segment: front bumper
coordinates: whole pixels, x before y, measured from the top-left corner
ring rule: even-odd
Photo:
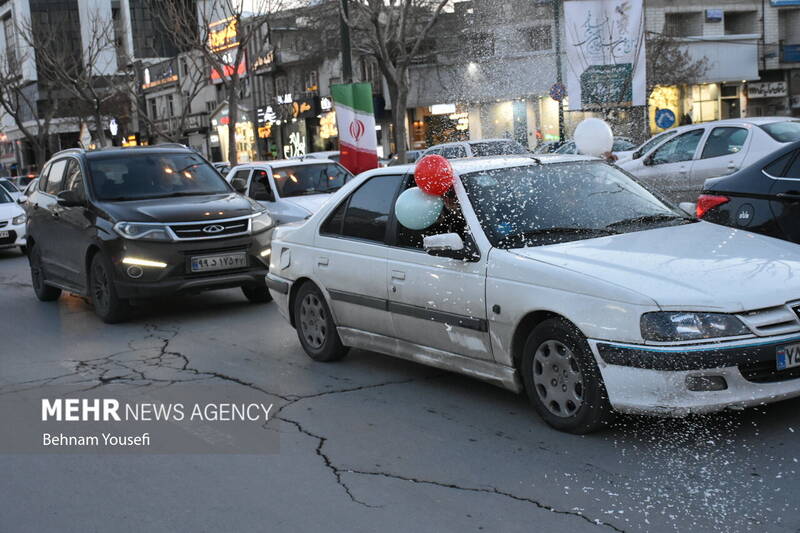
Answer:
[[[26,227],[24,223],[19,225],[12,225],[10,223],[0,228],[0,232],[6,231],[10,233],[8,238],[0,239],[0,249],[24,246],[26,245]]]
[[[693,413],[708,413],[730,408],[737,409],[774,402],[800,396],[800,371],[796,369],[776,371],[776,352],[779,347],[800,342],[800,334],[788,335],[701,345],[667,346],[633,345],[590,339],[589,344],[598,363],[612,407],[621,412],[652,414],[668,416],[683,416]],[[711,377],[724,379],[726,386],[725,390],[689,390],[688,379]]]

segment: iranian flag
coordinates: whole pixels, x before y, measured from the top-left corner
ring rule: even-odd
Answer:
[[[351,172],[355,174],[378,167],[377,142],[372,97],[372,88],[370,83],[356,83],[332,85],[331,90],[335,106],[340,150],[340,163]]]

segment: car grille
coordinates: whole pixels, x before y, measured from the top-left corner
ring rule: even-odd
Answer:
[[[800,331],[800,322],[796,313],[788,306],[783,305],[774,307],[751,311],[737,315],[757,336],[768,336],[788,334]]]
[[[242,217],[244,218],[221,220],[223,221],[211,221],[169,224],[171,230],[179,240],[190,240],[209,239],[239,235],[248,233],[250,225],[249,217]]]
[[[9,233],[8,237],[0,239],[0,245],[2,245],[11,244],[15,242],[17,238],[16,232],[12,230],[13,231],[9,231]]]
[[[785,370],[777,370],[775,358],[770,360],[743,364],[738,365],[739,370],[743,377],[748,381],[758,383],[768,383],[785,381],[800,378],[800,367],[797,367]]]

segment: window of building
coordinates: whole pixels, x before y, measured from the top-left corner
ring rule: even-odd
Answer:
[[[316,92],[319,90],[318,81],[318,74],[316,70],[306,71],[304,78],[305,92]]]
[[[166,96],[167,109],[168,117],[175,117],[174,95],[171,94]]]
[[[758,33],[757,24],[757,11],[727,11],[724,15],[724,29],[726,35],[737,35]]]
[[[693,123],[707,122],[719,119],[719,86],[716,84],[704,84],[702,85],[693,85],[691,95],[691,116]]]
[[[703,32],[703,12],[690,12],[686,13],[665,13],[664,32],[667,36],[677,37],[702,36]]]
[[[148,100],[148,102],[150,118],[154,120],[158,118],[158,109],[157,102],[155,98]]]
[[[800,44],[800,8],[795,8],[791,9],[782,9],[778,11],[779,39],[784,45],[796,45]]]
[[[282,96],[288,93],[288,81],[286,76],[275,77],[275,88],[277,95]]]
[[[494,34],[486,32],[482,32],[480,33],[474,33],[466,35],[466,42],[465,44],[468,57],[476,59],[491,57],[494,55]]]
[[[3,25],[6,55],[8,62],[8,67],[10,72],[15,72],[17,69],[16,41],[15,37],[14,24],[12,19],[10,16],[3,19]]]
[[[545,25],[537,25],[530,27],[521,29],[522,40],[527,43],[530,49],[536,51],[550,50],[552,47],[552,29],[549,23]]]

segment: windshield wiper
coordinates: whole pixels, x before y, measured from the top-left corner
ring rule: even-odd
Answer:
[[[660,214],[639,215],[641,216],[632,217],[620,220],[607,225],[606,228],[616,228],[620,226],[639,224],[643,224],[665,222],[676,220],[679,220],[687,222],[692,220],[690,218],[671,213],[658,213]]]

